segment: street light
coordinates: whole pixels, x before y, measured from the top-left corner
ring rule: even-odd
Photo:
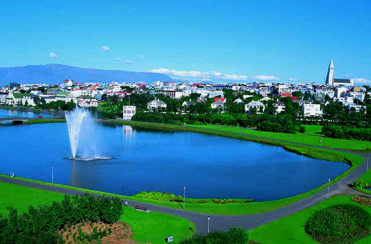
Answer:
[[[329,197],[329,191],[330,181],[330,177],[328,180],[328,187],[327,196],[327,200]]]
[[[210,216],[208,216],[208,233],[210,233]]]
[[[52,184],[54,184],[54,165],[51,166],[52,174]]]
[[[183,206],[185,210],[185,198],[186,198],[185,193],[186,187],[184,185],[184,198],[183,196],[184,200],[184,205],[183,203],[184,206]]]

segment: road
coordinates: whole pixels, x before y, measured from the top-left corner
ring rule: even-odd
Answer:
[[[196,233],[199,234],[206,233],[208,228],[208,217],[210,217],[210,230],[227,231],[230,227],[239,226],[246,230],[248,230],[292,214],[307,208],[327,199],[328,194],[328,190],[327,188],[309,197],[284,207],[266,213],[258,214],[232,216],[220,215],[210,215],[188,211],[180,209],[175,209],[139,202],[132,201],[128,200],[129,206],[141,205],[147,207],[148,210],[174,215],[185,218],[193,222],[196,227]],[[330,186],[329,196],[340,194],[348,194],[353,191],[347,186],[365,173],[367,169],[366,159],[363,163],[349,174]],[[84,194],[84,192],[76,190],[69,189],[48,185],[41,184],[10,178],[0,177],[0,182],[5,182],[56,192],[73,195],[78,194]],[[371,153],[364,153],[352,152],[366,158],[371,156]]]

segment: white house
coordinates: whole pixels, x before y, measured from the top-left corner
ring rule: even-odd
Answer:
[[[251,108],[255,108],[257,113],[261,113],[265,110],[265,106],[262,102],[258,101],[251,101],[251,102],[245,105],[245,111],[248,112],[249,112]]]
[[[90,96],[80,96],[78,99],[78,105],[81,107],[98,107],[98,103],[97,99]]]
[[[135,115],[136,111],[136,106],[123,106],[123,120],[131,120],[131,118]]]
[[[239,98],[238,98],[233,102],[236,103],[243,103],[243,101]]]
[[[272,105],[276,108],[276,114],[278,114],[284,111],[285,107],[285,104],[278,100]]]
[[[321,109],[320,104],[304,104],[303,107],[304,116],[308,117],[309,116],[322,116],[323,113]]]
[[[157,110],[162,108],[166,109],[167,106],[166,103],[157,99],[156,99],[148,103],[147,104],[147,109],[151,110],[149,111]]]
[[[211,104],[211,108],[213,109],[217,109],[224,110],[225,108],[225,102],[221,101],[222,100],[218,100],[212,103]]]

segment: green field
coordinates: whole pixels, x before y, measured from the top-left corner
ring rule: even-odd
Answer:
[[[333,205],[344,203],[357,205],[362,207],[371,213],[371,208],[358,204],[351,200],[349,196],[336,196],[309,208],[291,215],[256,228],[252,230],[248,231],[249,240],[253,240],[262,243],[317,243],[312,240],[310,236],[305,233],[304,225],[309,217],[317,210]],[[357,242],[358,243],[371,243],[371,236],[369,236]]]
[[[30,119],[25,122],[24,124],[33,124],[48,123],[52,123],[65,122],[65,119],[49,119],[39,118],[41,119],[33,118],[35,119]]]
[[[257,136],[269,139],[274,139],[289,142],[301,143],[309,145],[320,146],[331,148],[341,149],[348,150],[371,150],[371,142],[366,141],[339,139],[328,138],[321,135],[315,133],[318,132],[319,128],[318,126],[308,126],[308,132],[301,134],[294,134],[280,133],[260,131],[256,130],[243,128],[223,126],[217,125],[188,125],[189,127],[194,128],[201,128],[209,130],[213,130],[229,132],[236,133],[243,135]]]
[[[164,239],[170,235],[174,236],[174,241],[177,242],[191,237],[195,230],[194,224],[188,220],[175,216],[154,212],[148,213],[137,211],[133,208],[125,207],[121,220],[129,224],[132,228],[134,234],[133,239],[141,242],[164,243]],[[23,212],[28,210],[28,205],[37,206],[43,204],[49,204],[55,201],[61,201],[63,198],[63,194],[11,184],[0,182],[0,192],[1,196],[0,201],[0,213],[4,214],[8,213],[7,207],[10,206],[17,208],[19,213]]]

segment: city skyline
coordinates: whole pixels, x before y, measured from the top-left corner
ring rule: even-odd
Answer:
[[[163,2],[154,4],[148,1],[141,1],[136,4],[115,3],[111,1],[101,3],[81,1],[60,1],[49,2],[3,1],[0,10],[0,23],[3,33],[0,43],[4,48],[0,57],[0,67],[8,67],[55,63],[90,68],[136,71],[148,71],[164,73],[174,78],[191,80],[214,79],[223,78],[230,81],[251,80],[286,82],[314,82],[320,84],[325,82],[328,62],[332,58],[336,64],[338,77],[355,79],[355,83],[370,83],[371,76],[369,56],[371,52],[370,44],[370,34],[366,32],[370,19],[369,10],[371,6],[368,1],[357,1],[353,3],[334,1],[323,3],[319,1],[298,5],[285,1],[279,3],[234,1],[230,3],[215,1],[188,1],[184,3]],[[329,7],[335,11],[327,11]]]

